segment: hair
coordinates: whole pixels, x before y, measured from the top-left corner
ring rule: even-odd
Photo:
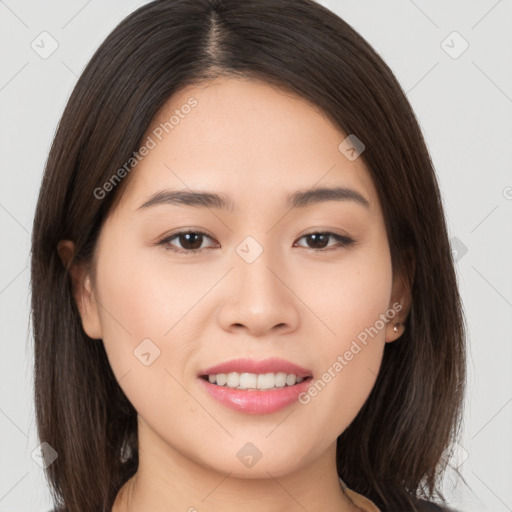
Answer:
[[[311,0],[158,0],[145,5],[122,20],[96,51],[80,77],[64,110],[48,156],[33,224],[31,269],[35,410],[39,438],[53,447],[59,456],[45,471],[56,506],[73,512],[110,511],[120,488],[138,468],[137,412],[122,391],[110,367],[102,341],[90,338],[84,333],[68,268],[77,263],[91,264],[102,223],[115,206],[123,187],[117,187],[100,200],[94,194],[137,151],[155,115],[178,90],[221,77],[259,80],[302,97],[321,110],[345,134],[354,134],[366,145],[361,157],[373,180],[382,206],[394,274],[400,271],[410,288],[412,305],[403,336],[395,342],[386,344],[377,382],[357,416],[337,440],[337,472],[348,487],[370,498],[382,511],[419,510],[422,499],[446,501],[438,489],[447,459],[460,432],[465,384],[465,326],[452,255],[435,170],[414,112],[391,70],[364,39],[337,15]],[[63,239],[73,240],[76,249],[70,263],[63,265],[56,246]]]

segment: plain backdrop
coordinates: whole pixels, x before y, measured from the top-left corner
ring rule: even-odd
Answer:
[[[321,2],[342,17],[370,42],[395,73],[418,116],[438,174],[452,245],[457,258],[457,270],[469,334],[469,384],[462,441],[445,479],[446,496],[459,511],[512,511],[512,338],[510,328],[512,313],[512,63],[512,0],[450,1],[396,0],[384,1],[328,0]],[[130,0],[50,0],[0,0],[0,144],[1,149],[0,172],[0,322],[1,342],[0,371],[0,511],[47,511],[51,505],[42,470],[34,456],[38,446],[32,399],[32,341],[29,323],[29,260],[31,228],[39,186],[47,154],[61,113],[81,71],[102,41],[123,18],[145,2]],[[456,477],[456,468],[466,481]]]

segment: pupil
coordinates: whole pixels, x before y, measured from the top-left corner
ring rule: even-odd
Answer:
[[[310,234],[312,235],[308,235],[313,241],[313,248],[322,248],[326,247],[326,243],[324,243],[328,241],[329,236],[325,234]],[[321,242],[318,244],[319,240]]]
[[[182,246],[183,248],[192,250],[199,249],[202,244],[202,235],[197,233],[188,233],[180,235]],[[186,241],[183,244],[183,238]]]

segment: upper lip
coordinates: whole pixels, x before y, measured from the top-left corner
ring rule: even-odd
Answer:
[[[245,358],[240,358],[233,360],[227,361],[205,369],[199,372],[199,376],[222,374],[234,372],[241,373],[251,373],[255,374],[276,373],[282,372],[288,374],[293,374],[299,377],[308,377],[312,375],[312,371],[286,360],[277,358],[270,358],[263,360],[257,360]]]

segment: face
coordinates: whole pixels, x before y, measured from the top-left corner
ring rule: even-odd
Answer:
[[[159,457],[177,457],[220,472],[252,478],[286,475],[334,451],[336,439],[357,415],[371,391],[379,371],[385,344],[400,336],[392,331],[407,297],[398,277],[393,275],[385,225],[376,190],[361,158],[351,159],[338,147],[346,137],[320,111],[304,100],[261,82],[222,78],[203,86],[190,86],[174,96],[154,120],[144,139],[150,149],[129,175],[123,195],[103,226],[96,250],[94,283],[86,275],[79,302],[84,330],[92,337],[102,339],[115,376],[139,415],[140,450],[158,448]],[[171,196],[174,192],[218,194],[217,200],[198,200],[198,196]],[[311,193],[320,188],[339,189],[337,193]],[[161,128],[175,114],[171,128]]]

